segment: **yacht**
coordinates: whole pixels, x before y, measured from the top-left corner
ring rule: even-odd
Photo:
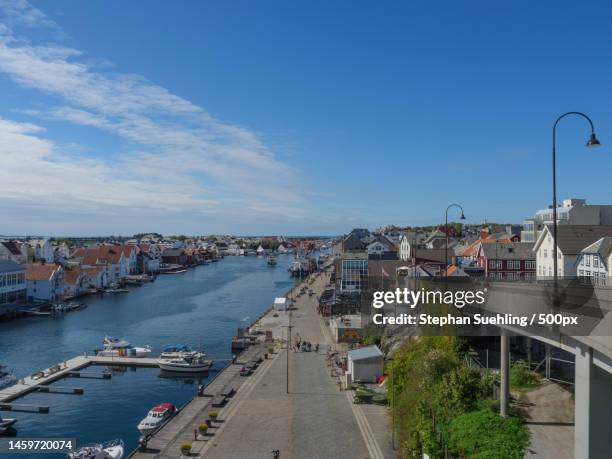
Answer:
[[[189,346],[182,344],[177,344],[173,345],[169,345],[163,348],[163,350],[158,359],[166,360],[175,359],[180,359],[197,354],[197,352],[192,350]]]
[[[93,444],[84,446],[73,452],[68,454],[68,459],[122,459],[124,456],[124,446],[123,441],[118,439],[102,444]]]
[[[103,340],[104,348],[96,353],[98,356],[109,357],[122,357],[124,356],[142,358],[148,357],[152,351],[150,346],[138,347],[134,346],[129,342],[123,339],[119,339],[106,336]]]
[[[138,429],[143,435],[147,435],[151,433],[176,413],[176,407],[171,403],[161,403],[150,410],[147,415],[138,425]]]
[[[169,372],[190,373],[200,373],[208,371],[212,365],[212,360],[205,359],[205,354],[197,352],[182,358],[160,359],[157,360],[157,364],[161,370]]]
[[[17,380],[17,379],[12,372],[8,370],[6,366],[0,366],[0,390],[9,386],[13,385]]]
[[[267,264],[270,265],[276,265],[278,260],[276,256],[272,254],[270,254],[267,259]]]

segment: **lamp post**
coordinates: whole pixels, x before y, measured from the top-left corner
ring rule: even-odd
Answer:
[[[445,261],[444,259],[445,267],[445,277],[447,277],[448,263],[448,255],[447,257],[449,240],[448,235],[448,212],[452,207],[456,207],[461,210],[461,214],[460,219],[465,221],[464,211],[461,205],[453,203],[448,206],[445,213],[445,234],[446,238],[445,245]]]
[[[557,207],[556,184],[556,132],[557,126],[560,120],[570,115],[577,115],[587,120],[591,129],[591,134],[585,146],[589,148],[600,146],[600,142],[596,138],[593,122],[587,115],[581,112],[571,111],[563,114],[557,118],[553,126],[552,137],[552,173],[553,201],[552,205],[553,209],[553,268],[554,272],[553,276],[554,282],[554,289],[553,306],[555,307],[559,306],[558,287],[558,258],[557,235]]]

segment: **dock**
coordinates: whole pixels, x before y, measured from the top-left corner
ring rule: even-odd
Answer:
[[[206,420],[208,411],[219,411],[219,407],[224,406],[230,407],[247,392],[247,388],[255,383],[254,377],[265,370],[273,360],[263,360],[254,374],[248,377],[240,376],[240,369],[254,360],[262,359],[266,349],[263,342],[251,347],[240,355],[235,364],[230,363],[226,368],[219,372],[215,378],[209,382],[205,388],[202,396],[196,396],[185,404],[175,416],[149,437],[146,451],[137,450],[132,451],[129,457],[137,459],[168,458],[176,458],[181,444],[186,441],[193,441],[194,431]],[[211,433],[218,428],[219,424],[211,429]]]
[[[0,406],[3,409],[12,409],[9,407],[18,405],[9,403],[14,400],[35,391],[57,392],[46,387],[50,384],[58,380],[68,377],[81,377],[86,378],[90,377],[105,378],[110,378],[111,373],[93,372],[83,373],[80,371],[92,365],[119,366],[132,366],[152,368],[158,367],[156,359],[152,358],[120,357],[104,357],[83,355],[75,357],[21,379],[15,384],[9,387],[0,390]],[[109,376],[101,376],[105,374]]]

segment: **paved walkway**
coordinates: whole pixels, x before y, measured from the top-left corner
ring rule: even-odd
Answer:
[[[335,379],[330,376],[330,371],[326,364],[325,347],[318,352],[289,352],[290,393],[286,394],[287,360],[286,349],[281,350],[267,368],[258,370],[252,377],[259,379],[244,398],[221,411],[220,418],[225,421],[198,453],[205,458],[270,458],[272,450],[279,449],[281,458],[311,459],[316,458],[378,459],[386,457],[377,444],[376,439],[362,411],[354,414],[354,406],[347,397],[347,393],[339,391]],[[316,312],[316,294],[311,297],[304,295],[296,301],[296,309],[291,314],[293,342],[298,338],[315,343],[325,344],[324,329]],[[310,288],[320,292],[327,281],[320,277]],[[288,322],[280,316],[276,318],[277,328]],[[260,322],[264,329],[270,318],[266,318]]]
[[[574,451],[574,404],[570,392],[564,389],[557,384],[545,381],[543,385],[525,394],[521,399],[522,408],[527,412],[527,422],[531,435],[531,444],[524,457],[539,459],[572,459]]]

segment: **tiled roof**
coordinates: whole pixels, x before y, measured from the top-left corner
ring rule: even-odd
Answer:
[[[508,243],[490,244],[486,244],[482,246],[483,254],[487,259],[508,260],[535,260],[536,258],[535,254],[533,251],[534,243],[520,242],[506,242]]]
[[[17,242],[13,241],[0,241],[0,245],[1,244],[13,255],[21,255],[21,251],[19,246]]]
[[[51,263],[34,263],[27,266],[26,273],[26,279],[34,281],[46,281],[50,280],[53,274],[59,267],[58,265]]]
[[[81,258],[81,264],[84,265],[111,264],[118,264],[121,258],[121,256],[124,250],[122,246],[110,245],[102,245],[104,246],[80,248],[73,252],[72,257],[77,258]]]
[[[78,267],[74,267],[71,269],[66,269],[64,273],[64,281],[66,284],[70,284],[72,285],[77,284],[80,277],[82,273],[82,270]]]
[[[612,225],[558,225],[557,234],[557,243],[560,250],[564,255],[571,255],[580,253],[586,247],[603,237],[608,237],[612,236]],[[543,231],[540,235],[536,244],[536,249],[546,235],[546,231]],[[552,226],[547,225],[546,227],[552,236]]]

